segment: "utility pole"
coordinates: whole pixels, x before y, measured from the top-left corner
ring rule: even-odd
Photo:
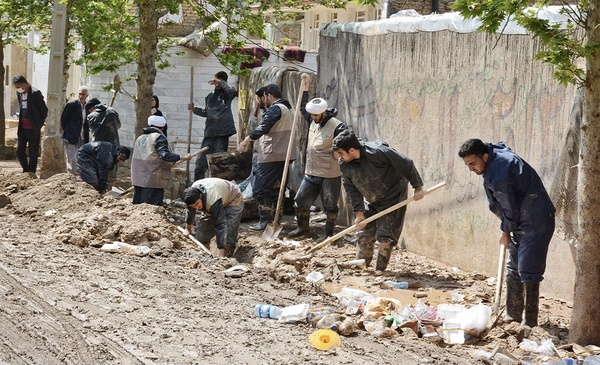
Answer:
[[[57,173],[66,172],[66,166],[64,148],[62,140],[60,136],[60,118],[64,101],[63,81],[64,61],[65,34],[67,10],[66,5],[59,0],[54,0],[52,28],[51,29],[51,44],[48,81],[47,103],[49,111],[45,129],[45,133],[42,141],[41,178],[47,178]]]

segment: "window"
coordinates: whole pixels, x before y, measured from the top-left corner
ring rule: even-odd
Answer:
[[[313,29],[317,29],[317,31],[320,27],[320,16],[319,14],[315,14],[313,20]]]
[[[355,14],[355,21],[358,22],[364,22],[366,19],[366,12],[364,11],[357,11]]]
[[[338,13],[331,13],[330,16],[330,22],[333,23],[337,23],[338,21]]]

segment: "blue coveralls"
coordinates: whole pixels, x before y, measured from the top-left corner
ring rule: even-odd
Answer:
[[[495,145],[487,142],[488,158],[484,175],[484,187],[490,209],[501,221],[500,230],[511,233],[511,241],[509,249],[509,259],[507,265],[507,280],[529,283],[538,283],[542,281],[545,270],[548,247],[555,228],[555,208],[537,172],[526,162],[508,148],[502,141]]]

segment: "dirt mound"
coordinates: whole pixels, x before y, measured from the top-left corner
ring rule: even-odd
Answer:
[[[164,248],[181,247],[183,238],[171,223],[164,208],[145,204],[132,206],[130,199],[118,199],[108,196],[103,197],[88,184],[69,174],[64,173],[55,175],[45,180],[38,180],[26,174],[2,174],[4,194],[9,198],[12,205],[9,211],[17,216],[26,216],[31,223],[31,229],[43,231],[60,242],[84,246],[98,246],[111,241],[120,241],[136,245],[159,246]]]

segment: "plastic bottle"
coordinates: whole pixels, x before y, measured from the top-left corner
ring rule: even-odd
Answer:
[[[279,319],[282,309],[276,306],[271,305],[267,304],[256,304],[254,308],[254,313],[257,317]]]
[[[366,260],[364,259],[354,259],[356,260],[352,260],[339,263],[339,265],[343,268],[350,268],[354,267],[361,268],[365,268],[366,266]]]
[[[600,365],[600,355],[596,355],[594,356],[588,357],[584,359],[583,365]]]
[[[308,312],[307,317],[309,322],[311,322],[315,319],[319,317],[321,317],[327,314],[335,313],[338,311],[334,308],[330,307],[321,307],[317,308],[311,309]]]
[[[577,359],[569,358],[565,358],[557,361],[543,363],[546,365],[577,365],[580,363]]]
[[[385,283],[384,284],[392,288],[403,289],[408,289],[409,285],[409,283],[407,282],[396,282],[388,280],[383,282]]]

